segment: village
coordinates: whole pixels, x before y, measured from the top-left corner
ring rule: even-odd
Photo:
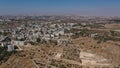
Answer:
[[[13,53],[13,56],[16,55],[15,57],[18,58],[22,57],[26,57],[26,59],[32,60],[32,62],[27,61],[31,64],[32,63],[33,63],[31,68],[58,68],[81,68],[92,67],[90,68],[97,67],[104,67],[108,68],[119,67],[120,52],[119,47],[120,49],[120,26],[118,18],[113,18],[109,17],[109,18],[90,17],[86,17],[66,16],[63,17],[59,16],[50,16],[30,17],[26,17],[22,16],[24,17],[13,17],[7,18],[1,17],[0,22],[0,52],[0,64],[7,63],[5,64],[9,64],[5,66],[9,66],[11,61],[14,59],[9,60]],[[114,51],[115,50],[111,51],[109,49],[113,48],[112,47],[117,48],[115,49],[119,51],[118,52]],[[17,68],[16,66],[22,66],[22,65],[18,63],[15,67],[11,67],[13,68]],[[3,54],[1,53],[5,53],[9,55],[11,56],[7,57]],[[106,50],[106,53],[102,52]],[[113,55],[113,54],[117,56],[116,57],[114,56]],[[25,68],[23,67],[25,66],[21,67],[19,68]],[[112,55],[112,56],[108,56],[108,55]],[[22,60],[18,62],[22,62]],[[114,27],[109,27],[112,26]],[[4,51],[6,52],[1,52]]]

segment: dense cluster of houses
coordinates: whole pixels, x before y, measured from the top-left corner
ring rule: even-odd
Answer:
[[[25,24],[21,24],[20,27],[15,28],[17,29],[13,29],[1,30],[2,34],[0,36],[0,40],[1,46],[6,46],[8,47],[8,51],[11,51],[15,49],[11,46],[24,46],[31,42],[36,43],[38,38],[39,38],[40,41],[46,41],[46,43],[48,43],[53,40],[56,40],[58,46],[59,45],[68,45],[66,44],[70,43],[70,36],[68,36],[72,34],[70,33],[65,33],[65,30],[70,30],[75,23],[65,23],[67,24],[63,23],[56,23],[47,22],[43,23],[33,23]],[[62,37],[62,36],[66,36],[67,37]]]
[[[94,22],[92,21],[88,22],[89,18],[89,16],[86,21],[86,18],[81,19],[83,18],[81,17],[58,17],[60,16],[56,17],[52,16],[51,17],[47,16],[44,16],[40,17],[20,17],[22,18],[16,17],[11,20],[11,19],[10,17],[11,22],[8,21],[4,21],[1,17],[0,21],[0,25],[5,24],[5,23],[1,23],[4,22],[14,23],[12,22],[15,21],[14,25],[12,26],[15,28],[11,28],[1,29],[1,28],[0,26],[0,43],[2,47],[5,46],[10,45],[8,46],[10,46],[12,50],[14,50],[14,48],[12,48],[12,46],[20,46],[24,46],[28,44],[35,43],[40,43],[42,42],[47,43],[51,43],[51,41],[55,41],[57,45],[69,45],[67,44],[71,43],[71,36],[76,34],[75,33],[75,32],[77,33],[81,33],[80,29],[91,29],[91,25],[95,24],[91,22]],[[89,38],[90,37],[92,38],[97,36],[99,34],[97,33],[93,33],[89,34]],[[69,31],[73,29],[78,29],[78,32],[74,31]],[[80,19],[80,21],[79,21],[76,19]],[[17,24],[15,25],[15,22]],[[17,25],[18,25],[20,26],[15,26]],[[2,27],[2,28],[6,28],[4,27]],[[11,49],[7,50],[10,51],[10,50]],[[73,23],[70,22],[75,22]],[[10,26],[12,25],[7,25]],[[11,45],[12,45],[11,47],[10,44]],[[5,19],[6,20],[8,19]],[[81,23],[78,23],[79,22]],[[6,23],[7,24],[9,23]],[[85,27],[86,26],[88,27]]]

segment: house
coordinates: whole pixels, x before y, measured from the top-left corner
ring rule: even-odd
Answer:
[[[13,41],[12,39],[11,44],[18,46],[24,46],[24,43],[26,42],[22,41],[14,41],[16,40]]]
[[[69,39],[58,39],[57,42],[58,45],[66,45],[70,43]]]
[[[7,37],[3,38],[1,41],[1,45],[4,46],[8,46],[6,45],[11,44],[11,38]]]
[[[97,33],[92,33],[94,34],[91,34],[88,36],[92,38],[97,36],[99,34]]]
[[[1,46],[4,47],[4,45],[1,41]]]
[[[10,51],[14,51],[14,46],[12,45],[7,45],[7,49],[8,47],[7,51],[10,52]]]

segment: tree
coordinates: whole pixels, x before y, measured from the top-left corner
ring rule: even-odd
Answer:
[[[39,38],[37,38],[37,42],[40,43],[41,41],[41,39]]]

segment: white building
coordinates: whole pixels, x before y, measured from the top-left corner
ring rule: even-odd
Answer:
[[[58,39],[57,42],[58,45],[65,45],[69,44],[70,40],[68,39]]]
[[[98,35],[98,33],[92,33],[94,34],[91,34],[88,36],[92,38]]]
[[[24,46],[24,41],[12,41],[11,43],[14,45],[19,46]]]
[[[14,46],[12,45],[7,45],[8,49],[7,50],[8,52],[13,51],[14,51]]]

